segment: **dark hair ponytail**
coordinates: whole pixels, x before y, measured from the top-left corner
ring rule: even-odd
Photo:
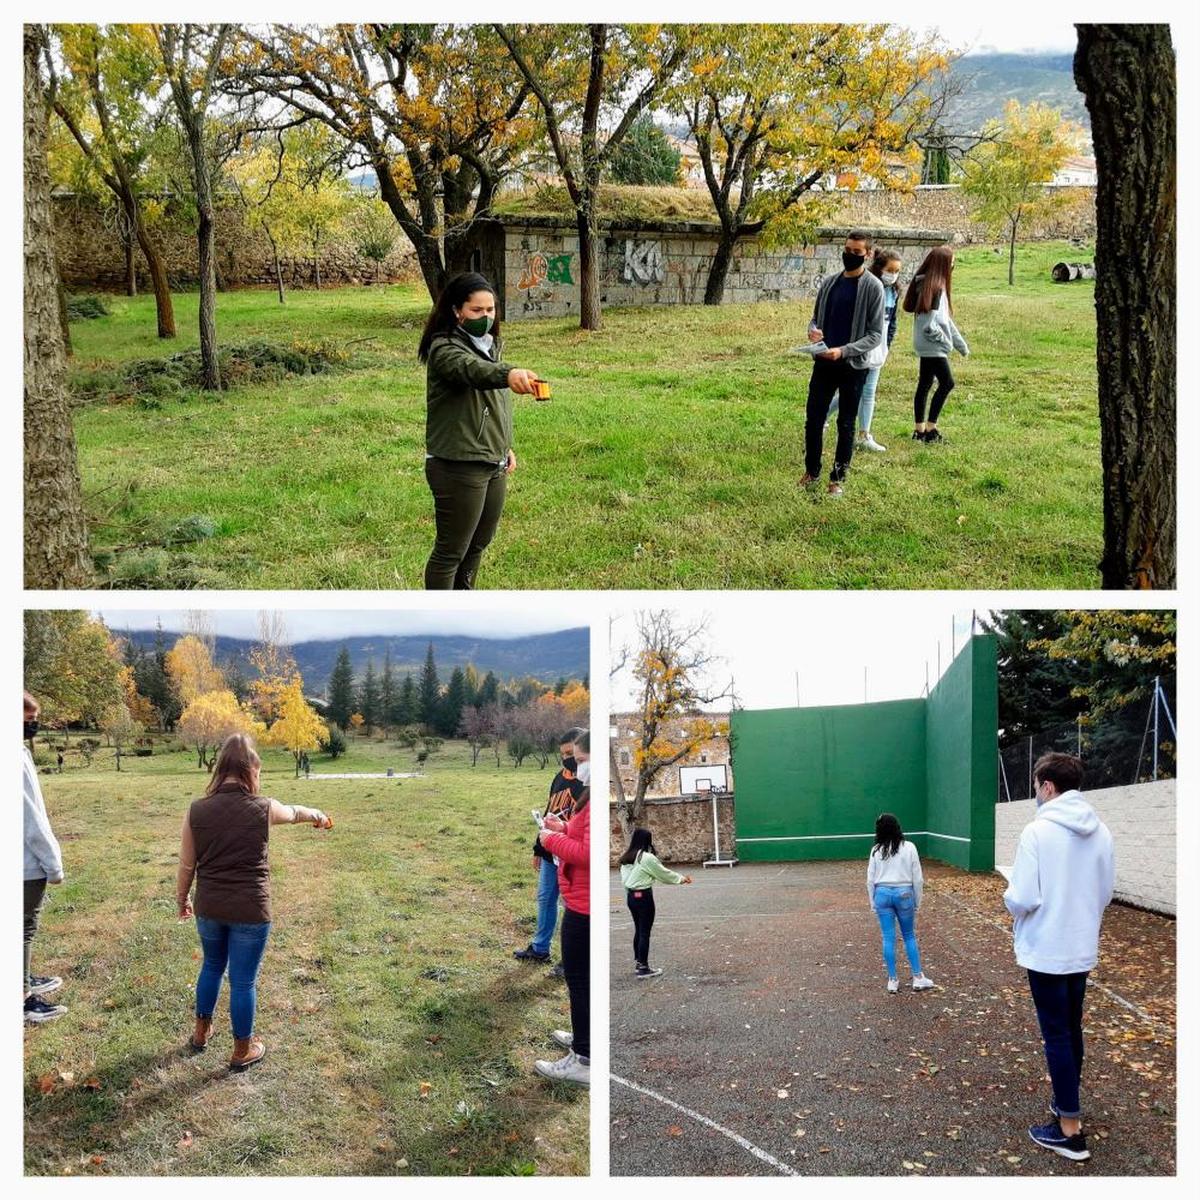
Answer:
[[[618,862],[623,865],[630,865],[635,862],[639,854],[645,851],[654,854],[651,832],[647,829],[637,828],[632,833],[629,845]]]
[[[897,853],[904,838],[900,824],[896,816],[890,813],[883,813],[877,819],[875,829],[875,840],[872,852],[878,850],[881,858],[885,859]]]
[[[483,275],[475,272],[466,272],[455,275],[448,280],[437,297],[427,321],[418,348],[418,358],[422,363],[427,361],[433,338],[436,334],[452,332],[459,324],[454,309],[462,307],[470,296],[476,292],[485,291],[495,296],[495,288]],[[499,341],[500,318],[497,312],[491,331],[493,338]]]

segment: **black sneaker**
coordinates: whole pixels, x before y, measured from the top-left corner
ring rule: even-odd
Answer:
[[[1029,1128],[1029,1135],[1036,1144],[1074,1161],[1083,1161],[1090,1158],[1090,1152],[1087,1147],[1086,1139],[1082,1132],[1072,1135],[1066,1135],[1057,1120],[1047,1125],[1034,1125]]]
[[[918,441],[925,441],[925,432],[920,430],[914,430],[912,434],[911,440]]]
[[[44,996],[52,993],[60,988],[63,982],[60,977],[51,977],[31,976],[29,992],[35,996]]]
[[[24,1000],[24,1020],[29,1023],[43,1023],[55,1020],[66,1014],[68,1010],[65,1006],[48,1003],[37,996],[30,996]]]
[[[926,431],[923,440],[928,444],[937,443],[941,443],[946,440],[941,433],[935,428]]]
[[[513,952],[513,957],[519,961],[537,963],[547,963],[551,961],[551,957],[549,953],[544,953],[538,952],[530,945],[523,949]]]
[[[638,979],[647,979],[663,974],[662,968],[652,968],[639,966],[636,970],[635,974]]]
[[[548,974],[550,978],[557,979],[565,979],[565,973],[562,964],[558,962]]]

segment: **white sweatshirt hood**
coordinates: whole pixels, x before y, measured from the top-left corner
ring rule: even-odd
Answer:
[[[1113,843],[1109,830],[1079,792],[1073,789],[1044,804],[1022,832],[1004,901],[1013,918],[1014,946],[1017,962],[1025,968],[1049,974],[1070,974],[1092,970],[1097,961],[1099,935],[1104,910],[1112,898],[1115,870]]]

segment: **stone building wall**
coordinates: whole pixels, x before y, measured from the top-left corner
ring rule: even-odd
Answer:
[[[681,795],[680,772],[682,768],[719,764],[725,766],[728,792],[734,789],[728,737],[722,736],[702,743],[693,754],[659,773],[648,794],[651,798],[664,797],[675,800]],[[636,773],[633,762],[633,753],[640,736],[637,724],[638,715],[630,713],[616,713],[610,719],[610,739],[622,785],[628,795],[636,789]],[[720,728],[728,729],[729,713],[704,713],[705,718],[714,721]],[[612,784],[609,791],[615,793]]]
[[[123,291],[125,286],[125,257],[118,231],[102,209],[90,202],[63,195],[54,199],[54,250],[67,290]],[[262,231],[248,227],[239,208],[219,205],[216,218],[217,269],[221,287],[272,286],[276,283],[270,245]],[[391,255],[378,267],[359,253],[348,236],[341,235],[322,247],[319,255],[321,286],[352,285],[413,280],[420,277],[409,241],[398,231]],[[182,219],[169,215],[155,232],[166,263],[171,288],[185,289],[199,285],[196,234]],[[305,288],[314,286],[314,263],[312,255],[291,255],[281,258],[285,287]],[[150,282],[140,251],[135,255],[139,290],[149,290]]]
[[[845,192],[834,216],[839,225],[861,223],[871,226],[894,226],[943,229],[949,232],[956,243],[991,243],[987,230],[970,216],[971,203],[960,185],[924,185],[907,194],[885,189]],[[1061,198],[1061,207],[1051,216],[1021,229],[1021,240],[1072,239],[1093,240],[1096,232],[1095,216],[1096,186],[1055,186],[1051,190]]]
[[[656,851],[663,861],[675,864],[699,864],[713,856],[712,801],[710,797],[662,797],[647,801],[643,824],[651,830]],[[722,858],[732,857],[734,850],[734,796],[729,794],[717,798]],[[615,867],[627,843],[614,807],[610,806],[610,865]]]
[[[598,244],[602,307],[702,304],[708,272],[718,244],[718,228],[711,224],[675,223],[637,229],[603,222]],[[505,219],[504,281],[504,320],[571,316],[579,312],[579,242],[575,227],[556,218],[514,218]],[[765,250],[754,237],[741,239],[736,246],[726,284],[723,302],[808,301],[829,272],[842,270],[841,253],[848,226],[821,228],[813,245],[777,250]],[[868,229],[880,243],[912,251],[908,258],[917,259],[921,250],[950,240],[948,230]]]
[[[1170,915],[1176,914],[1176,781],[1172,779],[1084,792],[1084,796],[1111,831],[1114,841],[1116,868],[1115,897],[1131,905]],[[1012,865],[1023,826],[1035,818],[1036,800],[1026,800],[996,804],[995,859],[998,868]]]

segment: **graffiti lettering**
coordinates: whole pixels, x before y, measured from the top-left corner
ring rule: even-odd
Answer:
[[[665,265],[659,241],[639,241],[628,238],[625,242],[623,277],[626,281],[636,282],[644,286],[654,283],[662,283],[665,277]]]
[[[574,285],[570,269],[571,255],[567,253],[548,258],[547,280],[551,283]]]
[[[547,279],[549,267],[546,257],[540,253],[534,253],[529,256],[526,267],[518,284],[519,290],[528,290],[538,286]]]

